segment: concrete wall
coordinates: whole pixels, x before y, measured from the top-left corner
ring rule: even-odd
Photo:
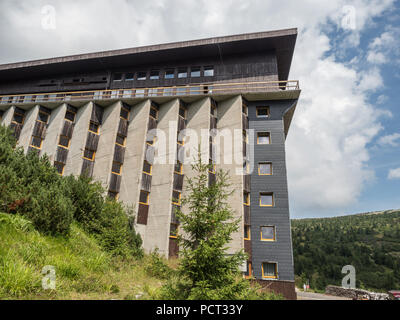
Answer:
[[[126,143],[126,147],[124,163],[121,180],[121,184],[119,200],[133,206],[137,213],[138,207],[138,203],[141,184],[142,171],[146,144],[146,137],[148,125],[151,102],[149,99],[136,105],[131,108],[127,138]],[[145,234],[146,226],[137,224],[136,228],[143,240]]]
[[[67,105],[62,103],[59,107],[52,111],[49,120],[45,138],[43,142],[41,151],[41,155],[47,154],[52,164],[56,155],[59,138],[61,132],[63,127]]]
[[[64,171],[64,175],[80,175],[82,167],[83,160],[82,158],[86,143],[87,135],[91,116],[94,103],[90,102],[78,109],[76,117],[73,135],[71,140],[70,145],[67,162]]]
[[[152,183],[149,201],[150,203],[148,221],[146,229],[146,234],[144,238],[144,248],[147,252],[158,248],[161,255],[168,257],[169,232],[169,228],[171,220],[172,196],[174,168],[174,162],[169,159],[175,159],[177,143],[177,126],[179,107],[179,100],[175,99],[160,106],[157,129],[165,134],[167,145],[166,149],[156,153],[155,158],[165,157],[165,163],[154,163],[152,171]],[[156,149],[158,143],[162,141],[159,134],[156,143]]]
[[[103,186],[107,191],[109,182],[113,160],[115,145],[118,129],[120,117],[120,113],[122,104],[121,102],[117,102],[105,108],[103,115],[99,143],[96,154],[93,176],[102,183]]]
[[[26,112],[23,128],[22,128],[18,143],[19,146],[23,147],[25,153],[28,149],[31,141],[32,135],[39,111],[39,104],[34,107]]]
[[[1,125],[8,126],[10,125],[14,114],[15,108],[16,107],[12,106],[5,110],[0,122]]]
[[[243,159],[242,132],[242,99],[240,95],[235,97],[218,103],[218,118],[217,127],[219,131],[226,130],[231,133],[231,137],[226,140],[223,138],[220,139],[219,146],[217,153],[217,157],[219,157],[220,163],[217,163],[217,170],[221,169],[229,172],[231,185],[230,189],[234,191],[232,195],[229,197],[228,202],[234,213],[234,219],[243,219],[243,186],[242,163],[236,163],[235,159]],[[232,240],[229,246],[228,253],[233,253],[242,249],[244,245],[244,228],[243,223],[240,223],[238,231],[232,234]],[[232,159],[232,163],[226,163],[227,157]],[[235,134],[235,130],[237,130],[236,135]]]

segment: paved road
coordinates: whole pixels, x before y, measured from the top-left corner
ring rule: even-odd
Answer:
[[[343,297],[340,297],[322,294],[317,293],[305,292],[301,291],[297,291],[297,299],[300,300],[351,300],[351,299]]]

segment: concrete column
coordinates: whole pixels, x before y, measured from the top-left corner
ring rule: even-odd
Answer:
[[[221,138],[217,144],[219,147],[217,153],[217,157],[219,156],[220,162],[217,166],[217,170],[221,169],[229,172],[231,187],[230,187],[234,192],[227,201],[233,210],[235,219],[239,218],[243,220],[243,175],[239,174],[242,167],[242,165],[235,162],[235,159],[243,159],[242,132],[242,100],[241,96],[237,96],[218,103],[218,120],[217,127],[219,132],[228,129],[231,133],[231,142]],[[243,223],[240,223],[238,231],[233,234],[231,244],[230,242],[228,253],[236,252],[243,248],[244,242],[244,230]],[[232,159],[232,163],[225,163],[224,156],[228,156]],[[236,137],[234,134],[234,129],[238,130]]]
[[[5,110],[1,120],[0,124],[8,127],[10,125],[14,114],[15,108],[16,107],[12,106]]]
[[[71,139],[67,162],[64,171],[65,176],[73,174],[74,175],[80,175],[82,167],[83,159],[83,152],[85,148],[88,131],[93,107],[93,103],[89,101],[89,103],[78,109],[72,139]]]
[[[153,164],[152,177],[152,183],[149,202],[150,201],[148,221],[146,229],[146,233],[144,239],[144,249],[148,252],[158,248],[161,255],[168,257],[169,233],[169,228],[171,221],[172,198],[174,167],[177,143],[177,125],[179,110],[179,100],[175,99],[160,106],[157,129],[165,134],[167,144],[164,152],[158,147],[158,143],[164,143],[159,134],[156,144],[156,156],[161,157],[165,156],[166,164],[158,163]]]
[[[108,187],[113,159],[116,139],[117,134],[119,125],[120,114],[122,103],[118,102],[104,109],[102,125],[101,130],[101,134],[96,154],[96,159],[94,167],[93,176],[96,177],[96,180],[100,181],[107,191]]]
[[[26,112],[24,123],[21,132],[18,143],[18,146],[23,147],[25,153],[28,149],[30,144],[33,132],[38,115],[40,106],[36,105],[36,106]]]
[[[50,116],[48,125],[42,147],[41,155],[47,154],[51,163],[53,163],[57,152],[57,147],[58,145],[60,132],[62,131],[66,112],[67,108],[67,104],[63,104],[53,110]]]
[[[138,203],[141,184],[142,170],[146,147],[146,137],[148,125],[151,102],[150,100],[146,100],[132,107],[130,114],[128,132],[126,142],[126,146],[124,164],[121,179],[121,186],[119,196],[119,200],[129,205],[133,205],[135,211],[137,212],[138,208]],[[146,225],[136,225],[136,230],[142,237],[144,239]]]

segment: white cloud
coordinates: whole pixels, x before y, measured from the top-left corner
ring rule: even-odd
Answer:
[[[381,105],[387,102],[389,98],[385,95],[379,95],[376,102],[377,104]]]
[[[400,55],[400,43],[396,40],[400,38],[400,28],[389,25],[386,29],[380,36],[375,38],[369,45],[369,50],[367,54],[367,61],[373,64],[382,64],[392,62],[397,62]]]
[[[400,179],[400,168],[395,168],[397,169],[392,169],[390,170],[388,175],[388,179]]]
[[[338,211],[356,202],[366,183],[373,180],[375,174],[366,165],[369,159],[367,144],[371,142],[381,129],[378,116],[389,114],[371,105],[368,97],[369,93],[382,87],[383,82],[378,65],[366,70],[356,70],[346,63],[338,62],[336,55],[339,51],[329,52],[334,40],[337,46],[359,46],[361,33],[373,25],[373,18],[380,15],[393,4],[393,0],[367,0],[305,1],[300,3],[288,0],[281,0],[278,7],[276,1],[256,0],[249,2],[231,0],[225,1],[206,0],[190,1],[169,0],[151,1],[102,0],[82,1],[39,0],[34,2],[2,0],[0,4],[0,39],[8,46],[3,46],[0,55],[0,62],[6,62],[120,48],[222,35],[297,27],[299,31],[290,78],[300,80],[302,92],[287,142],[288,179],[292,213],[299,214],[312,212],[316,214],[328,210]],[[40,7],[49,3],[55,6],[57,14],[57,29],[51,32],[42,30],[40,26]],[[354,6],[355,12],[355,30],[344,30],[341,26],[344,5]],[[379,54],[379,46],[385,42],[386,36],[370,47]],[[336,30],[337,39],[329,39],[327,29]],[[373,62],[383,61],[382,56],[370,54]]]
[[[398,141],[396,141],[400,139],[400,134],[398,133],[394,133],[394,134],[383,136],[379,138],[378,143],[378,144],[382,146],[389,145],[394,147],[399,146],[399,142]]]

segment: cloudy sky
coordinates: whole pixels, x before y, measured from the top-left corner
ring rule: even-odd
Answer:
[[[298,1],[280,0],[279,5],[273,0],[236,1],[180,0],[139,1],[133,0],[76,0],[62,1],[0,0],[0,63],[5,63],[74,54],[217,36],[297,27],[299,34],[289,79],[299,79],[302,93],[287,142],[288,179],[292,217],[330,216],[395,208],[400,208],[400,34],[400,1],[390,0],[308,0]]]

